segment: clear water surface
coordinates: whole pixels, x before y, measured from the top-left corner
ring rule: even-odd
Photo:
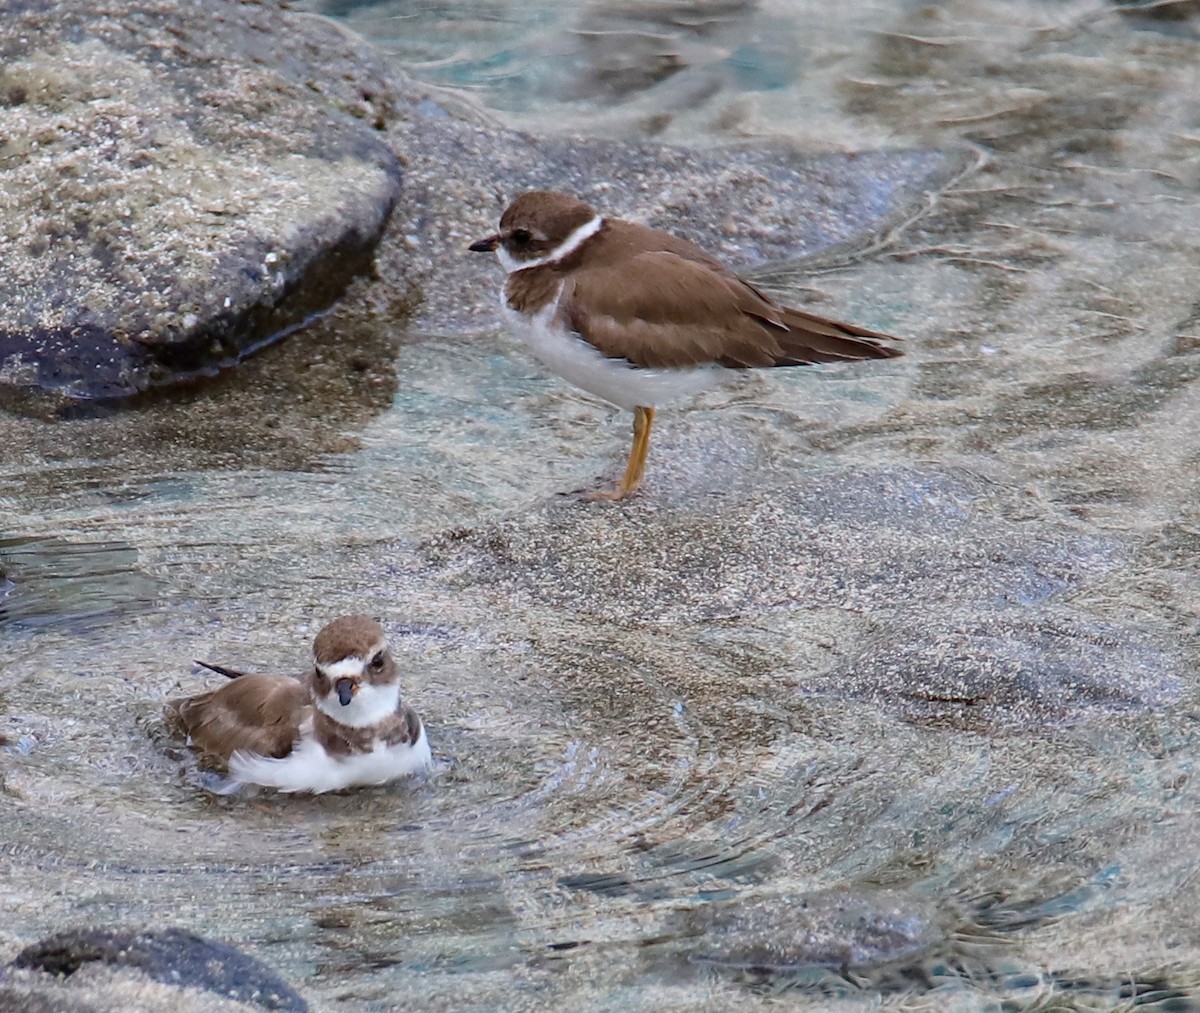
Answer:
[[[910,337],[897,364],[750,377],[662,420],[646,494],[620,512],[557,495],[619,469],[629,420],[541,374],[491,323],[472,333],[380,327],[353,349],[320,326],[203,387],[108,418],[0,418],[0,769],[1,957],[65,924],[179,924],[245,946],[328,1008],[733,1009],[773,997],[799,1008],[1102,1009],[1140,1001],[1188,1009],[1200,974],[1196,696],[1200,446],[1200,17],[1192,4],[1043,0],[473,3],[310,3],[377,41],[414,75],[520,129],[718,146],[784,138],[809,151],[977,145],[988,161],[872,254],[823,274],[773,273],[784,292]],[[297,671],[320,623],[345,610],[383,616],[441,765],[426,782],[319,799],[216,799],[161,727],[162,699],[206,684],[191,659]],[[267,421],[244,435],[232,421],[248,412]]]

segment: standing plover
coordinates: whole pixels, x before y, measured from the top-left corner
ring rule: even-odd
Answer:
[[[500,231],[470,245],[474,252],[496,252],[508,275],[502,294],[502,306],[536,358],[569,382],[634,413],[634,438],[624,478],[615,490],[593,494],[594,498],[621,499],[636,490],[642,479],[655,408],[699,392],[713,381],[717,368],[771,367],[899,356],[900,351],[883,343],[891,336],[780,305],[693,243],[640,224],[602,216],[578,198],[550,191],[530,191],[516,198],[501,215]]]

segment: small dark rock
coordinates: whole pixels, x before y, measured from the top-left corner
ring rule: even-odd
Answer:
[[[88,963],[99,962],[112,966],[133,968],[158,981],[171,985],[196,988],[271,1010],[307,1011],[307,1004],[294,990],[267,966],[227,944],[204,939],[185,930],[174,928],[139,932],[108,930],[83,930],[62,932],[23,949],[12,962],[12,967],[38,970],[67,978]]]

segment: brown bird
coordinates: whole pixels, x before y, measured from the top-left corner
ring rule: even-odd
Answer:
[[[575,196],[549,191],[530,191],[516,198],[501,215],[499,232],[470,244],[471,252],[495,252],[508,274],[501,301],[507,315],[536,358],[569,382],[634,413],[634,438],[624,478],[617,490],[593,494],[593,498],[622,499],[637,489],[642,480],[655,408],[696,393],[713,382],[717,368],[773,367],[899,356],[899,350],[880,343],[891,336],[778,304],[693,243],[640,224],[602,216]]]
[[[324,792],[359,785],[379,784],[424,769],[432,763],[430,749],[420,717],[401,699],[398,671],[380,624],[363,615],[338,617],[319,631],[313,646],[313,668],[301,678],[284,675],[246,674],[201,662],[197,663],[232,680],[218,689],[167,702],[167,721],[186,735],[189,743],[210,759],[228,766],[230,781],[222,791],[229,792],[248,782],[288,792]]]

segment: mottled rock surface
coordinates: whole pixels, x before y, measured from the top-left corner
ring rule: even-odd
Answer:
[[[45,4],[16,0],[0,20],[0,238],[6,251],[0,269],[0,384],[53,389],[78,397],[116,397],[231,362],[327,307],[354,275],[365,271],[400,188],[400,162],[378,135],[376,65],[367,47],[319,18],[288,14],[269,4],[138,2],[97,4],[68,0]]]

